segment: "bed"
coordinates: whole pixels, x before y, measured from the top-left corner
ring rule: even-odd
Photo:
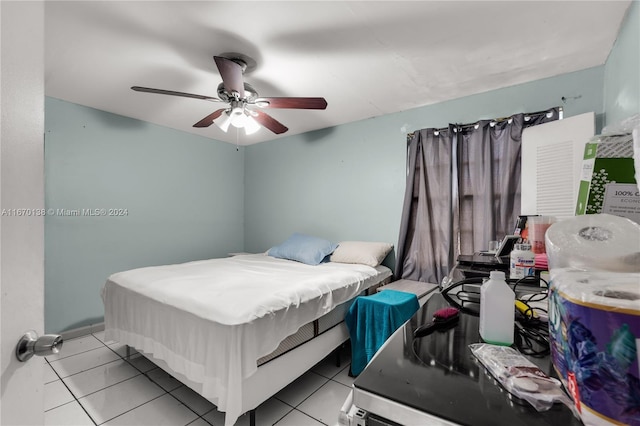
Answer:
[[[349,336],[343,321],[345,309],[353,298],[390,280],[391,271],[384,266],[331,262],[326,262],[315,266],[261,254],[255,254],[130,270],[112,275],[103,286],[102,295],[105,306],[105,337],[131,346],[213,403],[225,414],[225,426],[232,426],[239,416],[254,409],[325,357],[347,340]]]

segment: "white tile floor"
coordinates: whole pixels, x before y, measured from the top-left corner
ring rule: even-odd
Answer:
[[[104,332],[65,341],[61,352],[55,356],[46,357],[45,374],[45,424],[50,426],[107,425],[135,426],[148,425],[195,426],[224,425],[224,414],[217,411],[215,406],[153,364],[142,355],[134,353],[130,359],[125,359],[125,346],[115,342],[104,342]],[[342,352],[341,368],[336,366],[334,356],[329,356],[297,380],[257,408],[256,425],[301,426],[336,425],[340,409],[348,394],[353,380],[348,374],[350,361],[348,348]],[[248,415],[243,415],[235,425],[242,426],[249,424]]]

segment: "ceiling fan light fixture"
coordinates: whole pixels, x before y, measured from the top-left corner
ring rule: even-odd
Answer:
[[[228,111],[223,112],[219,117],[212,121],[222,130],[225,132],[227,132],[232,122],[232,120],[230,116]]]
[[[253,103],[257,106],[263,108],[267,107],[271,104],[270,103],[268,100],[264,99],[258,99]]]
[[[250,135],[256,133],[261,127],[258,123],[253,117],[249,116],[247,116],[244,128],[247,135]]]
[[[243,128],[245,125],[247,121],[247,116],[244,111],[244,109],[240,107],[236,107],[231,110],[230,114],[231,120],[231,124],[235,127],[239,128]]]

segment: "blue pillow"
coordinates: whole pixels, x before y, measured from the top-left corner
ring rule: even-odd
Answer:
[[[332,253],[339,246],[323,239],[298,233],[295,233],[281,244],[273,247],[267,253],[269,256],[296,261],[311,265],[317,265],[321,263],[325,257]]]

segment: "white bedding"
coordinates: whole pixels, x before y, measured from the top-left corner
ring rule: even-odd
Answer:
[[[113,274],[104,285],[102,295],[105,306],[106,338],[126,343],[165,361],[170,368],[202,386],[202,395],[215,403],[220,411],[226,412],[225,426],[231,426],[242,412],[242,381],[256,372],[258,359],[276,349],[279,343],[303,325],[318,318],[391,274],[388,268],[353,264],[329,263],[313,266],[258,254],[139,269]]]

